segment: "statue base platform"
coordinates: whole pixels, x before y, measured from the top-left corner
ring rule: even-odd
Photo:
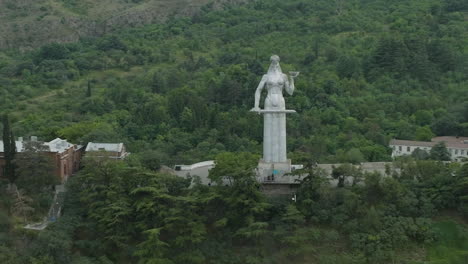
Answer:
[[[259,161],[256,171],[257,181],[263,184],[300,184],[297,180],[301,179],[301,175],[291,175],[291,171],[292,173],[298,165],[292,165],[290,158],[285,162],[267,162],[263,160]]]
[[[282,110],[267,110],[261,109],[257,110],[253,109],[249,111],[254,112],[255,112],[259,114],[276,113],[296,113],[296,111],[294,110],[286,110],[288,109]]]

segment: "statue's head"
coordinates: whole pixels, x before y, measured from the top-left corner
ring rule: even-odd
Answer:
[[[279,64],[280,59],[278,55],[272,55],[270,58],[271,62],[270,66],[268,70],[269,75],[270,74],[277,73],[282,73],[281,68]]]
[[[279,63],[280,59],[278,55],[272,55],[270,58],[271,61],[274,62]]]

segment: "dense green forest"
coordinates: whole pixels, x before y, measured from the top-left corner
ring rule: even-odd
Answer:
[[[13,113],[15,136],[35,135],[46,141],[59,136],[76,143],[92,141],[124,141],[132,152],[149,151],[165,164],[186,163],[209,159],[223,151],[244,151],[260,153],[262,123],[260,117],[247,111],[253,106],[253,94],[262,74],[266,72],[271,53],[281,56],[283,71],[296,70],[301,71],[295,95],[287,98],[287,106],[299,113],[288,118],[288,145],[291,156],[297,163],[312,159],[322,162],[382,161],[390,159],[387,143],[390,138],[428,140],[434,135],[468,135],[467,51],[468,43],[466,2],[453,0],[397,1],[295,1],[259,1],[243,6],[235,6],[222,11],[213,11],[207,6],[201,14],[193,18],[181,18],[96,39],[87,39],[71,44],[50,44],[30,53],[22,54],[12,51],[3,51],[0,62],[0,109]]]
[[[245,152],[219,154],[216,170],[209,175],[215,180],[227,172],[231,177],[231,186],[212,186],[198,185],[188,188],[191,180],[169,175],[159,174],[129,163],[88,159],[85,168],[68,181],[64,216],[43,231],[30,231],[17,226],[19,221],[1,214],[0,262],[12,264],[33,263],[39,264],[62,263],[99,264],[116,263],[180,264],[187,263],[213,264],[262,263],[266,264],[301,263],[335,264],[340,263],[409,263],[418,264],[429,263],[464,264],[468,259],[468,165],[453,164],[449,165],[435,161],[400,161],[401,174],[391,170],[386,177],[376,173],[364,173],[358,170],[348,171],[356,180],[337,188],[329,186],[329,181],[319,169],[307,167],[302,173],[308,173],[297,192],[297,202],[292,202],[289,197],[264,197],[253,174],[257,156]],[[2,195],[3,207],[8,197]]]
[[[24,218],[35,219],[47,209],[47,182],[40,186],[24,186],[23,208],[37,208],[35,212],[18,216],[10,210],[18,202],[2,191],[0,198],[0,263],[150,263],[155,264],[212,263],[468,263],[468,165],[412,160],[395,161],[401,172],[389,171],[386,176],[366,173],[344,166],[335,172],[336,176],[352,175],[357,181],[333,189],[318,168],[306,166],[307,177],[297,192],[297,202],[293,204],[289,197],[266,198],[250,173],[261,151],[262,123],[260,117],[247,111],[253,107],[253,95],[272,54],[280,55],[282,71],[299,70],[295,95],[286,98],[288,107],[299,113],[288,116],[288,156],[296,163],[391,161],[388,142],[391,138],[427,140],[436,135],[468,136],[468,3],[461,0],[374,0],[326,1],[282,0],[259,0],[218,10],[206,5],[199,14],[191,18],[175,17],[164,23],[124,30],[98,38],[83,38],[79,42],[66,44],[53,43],[26,53],[15,50],[0,50],[0,111],[11,116],[13,134],[17,136],[39,136],[43,141],[61,137],[75,143],[98,142],[124,142],[132,154],[125,163],[85,160],[83,171],[69,180],[64,216],[42,232],[23,230]],[[191,163],[214,158],[221,170],[211,172],[213,180],[227,172],[233,177],[231,186],[196,186],[189,189],[187,180],[154,172],[163,164]]]

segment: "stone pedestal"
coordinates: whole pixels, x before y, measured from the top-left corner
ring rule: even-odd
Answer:
[[[282,185],[284,184],[293,186],[299,184],[299,180],[301,180],[304,175],[291,175],[291,171],[292,172],[303,167],[302,165],[292,165],[290,158],[285,162],[267,162],[263,160],[260,160],[256,170],[257,181],[263,184],[274,185]]]
[[[257,167],[257,178],[259,182],[281,182],[284,177],[284,175],[291,172],[291,160],[287,158],[286,162],[268,162],[261,159]]]

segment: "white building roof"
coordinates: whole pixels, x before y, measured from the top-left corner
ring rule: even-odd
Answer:
[[[48,147],[48,150],[45,150],[51,152],[62,153],[70,148],[74,146],[74,145],[70,143],[65,140],[58,138],[55,139],[49,142],[45,142],[41,144]],[[25,143],[30,142],[28,141],[15,141],[17,152],[22,152],[24,151]],[[0,152],[4,152],[4,145],[2,140],[0,140]]]
[[[102,151],[117,152],[121,152],[123,149],[123,143],[97,143],[89,142],[85,150],[86,152],[91,151]]]
[[[61,138],[57,138],[49,142],[45,142],[44,145],[49,147],[51,153],[52,152],[56,152],[61,153],[67,150],[72,147],[73,147],[73,144],[70,143],[65,140],[59,139]]]
[[[213,166],[213,168],[215,164],[214,160],[210,160],[208,161],[204,161],[200,162],[190,165],[176,165],[177,168],[177,166],[179,167],[181,171],[188,171],[203,167],[209,166]]]
[[[21,141],[15,141],[16,149],[17,152],[22,152],[23,150],[23,142]],[[0,140],[0,152],[4,152],[4,147],[3,140]]]

